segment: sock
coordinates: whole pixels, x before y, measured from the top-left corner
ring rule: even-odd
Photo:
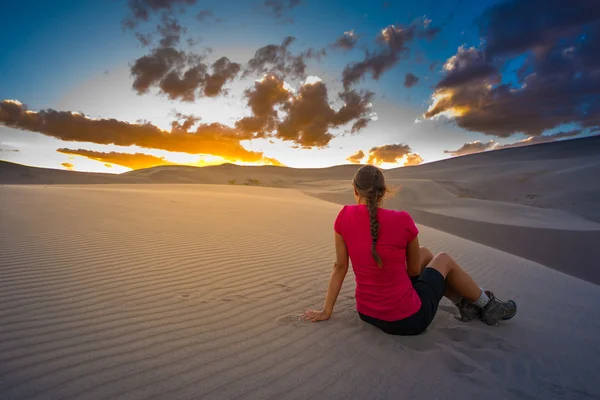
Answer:
[[[490,299],[488,297],[483,289],[481,289],[481,293],[478,299],[474,302],[472,302],[472,303],[480,308],[484,308],[488,303]]]

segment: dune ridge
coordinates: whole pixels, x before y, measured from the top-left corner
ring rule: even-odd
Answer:
[[[600,223],[600,184],[596,181],[600,171],[600,135],[590,137],[497,150],[451,158],[415,166],[397,168],[386,170],[386,177],[393,179],[424,179],[434,181],[460,197],[514,203],[536,207],[558,209]],[[292,187],[300,183],[328,180],[350,180],[360,165],[342,165],[325,168],[292,168],[276,166],[241,166],[230,164],[202,167],[180,166],[163,166],[127,172],[119,175],[68,171],[28,167],[0,161],[0,184],[158,183],[253,184],[247,180],[257,181],[259,186]]]

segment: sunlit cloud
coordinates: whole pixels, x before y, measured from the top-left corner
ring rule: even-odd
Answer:
[[[125,146],[137,146],[148,149],[154,149],[193,154],[214,155],[230,160],[261,163],[265,158],[263,153],[247,150],[240,142],[254,139],[256,135],[217,123],[199,124],[192,130],[188,130],[191,126],[185,124],[193,120],[185,117],[183,123],[173,123],[171,132],[165,131],[147,122],[137,124],[111,119],[91,119],[82,114],[49,109],[38,112],[25,113],[25,106],[3,100],[0,104],[0,124],[12,128],[36,132],[65,141],[74,142],[89,142],[99,144]]]
[[[346,160],[354,164],[360,164],[360,163],[365,157],[365,153],[361,150],[358,151],[352,155],[346,158]]]
[[[285,166],[274,158],[265,157],[258,162],[248,162],[231,160],[221,157],[209,157],[196,158],[191,159],[189,155],[185,156],[180,154],[173,154],[173,159],[178,159],[178,161],[172,161],[165,158],[143,153],[109,152],[103,152],[80,149],[75,149],[61,148],[56,151],[63,154],[79,156],[102,163],[105,167],[110,168],[117,165],[134,170],[163,166],[200,166],[219,165],[225,163],[233,163],[241,165],[268,165]]]
[[[369,150],[367,164],[377,165],[382,167],[403,166],[417,165],[422,163],[425,160],[418,154],[413,152],[409,145],[400,143],[401,144],[391,144],[374,147]]]

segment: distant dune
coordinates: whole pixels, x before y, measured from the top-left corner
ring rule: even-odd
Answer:
[[[15,185],[30,184],[97,184],[120,183],[130,183],[127,178],[121,175],[72,171],[34,167],[17,164],[4,161],[0,161],[0,184],[11,184]]]
[[[540,263],[575,276],[600,284],[600,271],[588,260],[600,258],[600,176],[600,136],[479,153],[411,167],[398,168],[384,171],[388,182],[397,193],[385,202],[388,207],[410,211],[418,222]],[[38,168],[0,162],[0,184],[214,184],[255,186],[297,189],[308,195],[339,204],[355,202],[350,182],[359,165],[344,165],[325,168],[293,168],[273,166],[240,166],[231,164],[203,167],[179,166],[164,166],[127,172],[120,175],[76,172]]]
[[[432,180],[459,197],[510,202],[544,208],[553,208],[570,212],[594,221],[600,222],[600,140],[600,136],[498,150],[458,157],[411,167],[404,167],[387,170],[386,177],[397,179],[421,179]],[[163,166],[127,172],[119,175],[68,171],[30,167],[0,161],[0,184],[88,184],[111,183],[191,183],[214,184],[241,184],[278,187],[290,187],[312,181],[337,180],[350,180],[360,165],[344,165],[325,168],[294,168],[271,166],[240,166],[231,164],[203,167],[181,166]]]

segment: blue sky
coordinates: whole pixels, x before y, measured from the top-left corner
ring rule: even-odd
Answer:
[[[342,91],[341,76],[346,65],[363,60],[365,49],[377,51],[376,37],[387,25],[407,26],[417,18],[431,19],[430,26],[441,27],[440,34],[432,40],[411,41],[409,56],[400,60],[376,81],[368,73],[355,84],[355,89],[374,91],[370,113],[378,116],[356,134],[345,134],[341,127],[331,126],[329,130],[334,136],[325,147],[301,148],[293,141],[262,138],[241,142],[244,147],[292,167],[321,167],[349,162],[346,158],[361,150],[368,156],[370,149],[391,145],[386,154],[405,144],[426,163],[451,156],[444,150],[457,149],[467,142],[494,140],[497,145],[511,144],[529,136],[518,132],[505,137],[463,129],[450,119],[421,119],[432,103],[436,84],[447,72],[442,70],[443,63],[458,52],[459,46],[480,48],[482,39],[474,21],[489,7],[498,2],[469,0],[404,2],[400,1],[327,1],[303,0],[297,7],[287,8],[289,0],[281,1],[285,8],[279,18],[261,1],[226,2],[198,0],[181,13],[177,4],[172,15],[187,29],[178,47],[185,51],[200,53],[208,46],[212,49],[206,60],[213,62],[223,55],[243,66],[261,46],[280,43],[287,35],[297,38],[289,49],[294,55],[310,48],[327,50],[327,55],[319,61],[307,60],[306,76],[318,76],[327,87],[330,101],[335,104],[335,94]],[[160,12],[151,13],[149,21],[140,21],[134,30],[123,30],[122,21],[132,13],[126,0],[53,1],[6,2],[0,20],[0,101],[13,98],[35,112],[48,109],[77,112],[99,119],[114,119],[133,124],[142,119],[168,132],[175,112],[197,115],[204,123],[216,122],[231,126],[242,117],[250,115],[244,93],[260,77],[238,78],[226,83],[227,95],[197,98],[193,103],[169,99],[154,86],[144,95],[133,91],[131,67],[136,60],[152,51],[152,47],[143,47],[133,33],[153,33],[160,22]],[[98,152],[143,153],[174,162],[198,165],[227,161],[245,163],[219,154],[188,154],[141,146],[124,146],[81,140],[73,141],[7,124],[0,124],[0,159],[31,165],[92,171],[119,172],[129,170],[127,166],[73,154],[58,153],[58,148],[83,149]],[[359,36],[356,47],[348,52],[327,47],[346,32],[352,30]],[[503,82],[515,83],[515,67],[520,63],[518,55],[504,65]],[[415,86],[408,88],[403,85],[407,72],[420,78]],[[379,163],[384,167],[403,165],[407,157],[392,158],[392,162]],[[201,10],[210,10],[211,16],[200,23],[194,16]],[[284,80],[297,91],[304,81],[291,78]],[[192,49],[184,42],[186,38],[201,39]],[[560,129],[574,128],[567,119]],[[437,62],[435,70],[429,69],[432,62]]]

